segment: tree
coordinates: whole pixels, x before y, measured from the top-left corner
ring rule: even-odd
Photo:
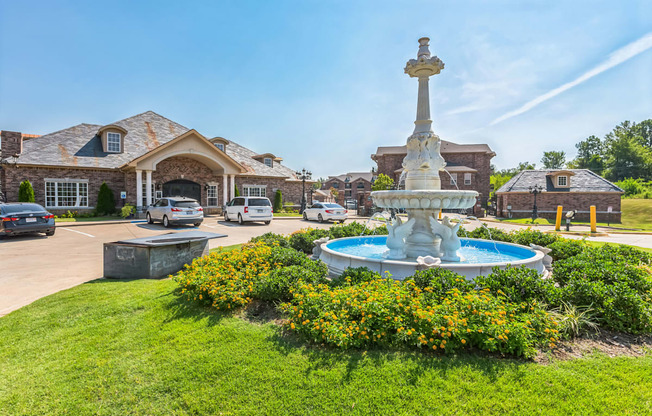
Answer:
[[[96,207],[96,211],[98,215],[109,215],[115,213],[115,201],[113,192],[105,182],[103,182],[99,189],[97,203]]]
[[[234,186],[234,191],[235,197],[239,197],[240,195],[240,194],[239,190],[237,186],[238,185]]]
[[[605,176],[611,180],[620,180],[630,177],[635,178],[652,179],[652,148],[649,144],[650,138],[651,120],[646,120],[638,124],[626,121],[615,127],[612,132],[608,133],[605,137]]]
[[[544,153],[541,161],[545,169],[559,169],[563,168],[566,163],[566,157],[565,152],[561,151],[549,151]]]
[[[19,184],[19,191],[18,202],[35,202],[34,191],[30,181],[25,180]]]
[[[277,189],[276,193],[275,194],[273,206],[273,212],[278,213],[282,211],[283,207],[283,200],[282,193],[280,189]]]
[[[391,189],[394,185],[394,180],[388,176],[384,174],[380,173],[372,186],[372,191],[387,190]]]
[[[333,187],[330,188],[330,193],[333,197],[336,201],[339,195],[339,192]]]

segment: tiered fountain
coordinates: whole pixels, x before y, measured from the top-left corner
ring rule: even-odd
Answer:
[[[451,269],[469,278],[488,273],[495,266],[504,267],[508,264],[517,265],[524,264],[543,272],[542,253],[523,246],[473,239],[461,239],[456,235],[460,224],[445,216],[441,222],[436,219],[441,209],[467,209],[475,204],[478,193],[474,191],[441,189],[440,172],[447,165],[440,153],[441,140],[432,130],[429,101],[429,77],[438,74],[444,67],[443,61],[429,52],[429,38],[420,38],[417,59],[409,59],[404,72],[419,80],[417,116],[413,133],[407,140],[407,154],[403,161],[405,181],[405,190],[373,191],[371,195],[377,207],[389,209],[407,209],[408,219],[404,224],[400,218],[386,220],[389,236],[357,237],[333,240],[321,246],[320,259],[328,265],[331,273],[337,275],[347,268],[364,266],[382,273],[387,271],[395,278],[401,279],[411,275],[418,269],[430,267],[443,267]]]

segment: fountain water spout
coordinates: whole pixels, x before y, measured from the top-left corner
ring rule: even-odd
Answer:
[[[457,234],[457,232],[462,222],[451,223],[449,217],[444,217],[441,224],[435,217],[430,217],[430,224],[433,234],[437,235],[441,237],[440,247],[441,253],[441,259],[445,261],[458,262],[462,259],[457,254],[457,250],[461,249],[461,242]]]

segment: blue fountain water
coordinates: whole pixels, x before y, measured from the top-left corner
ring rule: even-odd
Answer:
[[[462,247],[457,253],[465,259],[459,263],[466,264],[499,263],[508,263],[520,260],[531,258],[535,256],[535,252],[525,247],[521,247],[492,241],[461,238]],[[360,237],[335,240],[326,244],[328,248],[334,251],[353,256],[357,256],[372,259],[384,260],[383,254],[388,250],[386,246],[386,236],[369,236],[365,237]]]

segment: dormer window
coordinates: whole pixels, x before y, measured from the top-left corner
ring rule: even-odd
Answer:
[[[273,164],[272,158],[264,158],[264,164],[269,167],[271,168],[272,166],[272,162]]]
[[[223,143],[217,143],[216,146],[218,149],[224,152],[225,151],[225,147]]]
[[[557,176],[557,186],[560,187],[567,187],[568,185],[568,177],[566,176],[561,175]]]
[[[121,152],[121,136],[119,133],[109,132],[107,134],[107,150],[108,152],[119,153]]]

